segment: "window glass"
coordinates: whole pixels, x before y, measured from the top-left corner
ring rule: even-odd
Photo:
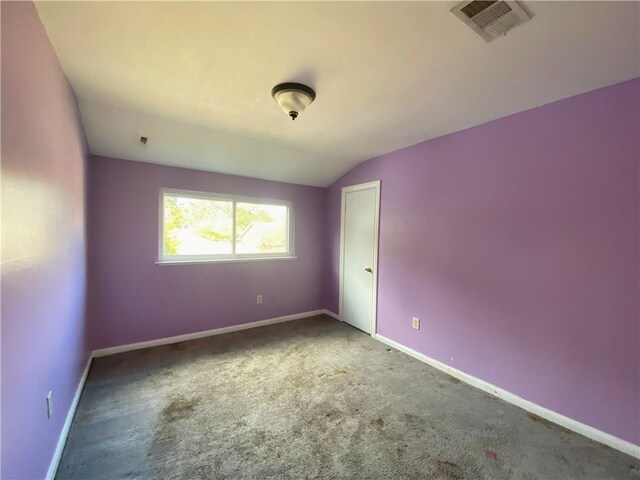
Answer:
[[[232,254],[232,246],[231,242],[233,225],[232,211],[233,205],[231,201],[226,201],[164,195],[164,255],[205,255]]]
[[[284,202],[255,200],[243,197],[234,197],[195,192],[172,191],[163,191],[161,196],[162,206],[160,249],[160,261],[201,261],[274,256],[292,256],[291,247],[290,219],[291,211],[290,205]]]
[[[287,233],[288,207],[281,205],[269,205],[237,202],[236,207],[236,253],[240,254],[261,253],[285,253],[287,249]]]

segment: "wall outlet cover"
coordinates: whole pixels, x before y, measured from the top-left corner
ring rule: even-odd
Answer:
[[[53,404],[52,391],[49,391],[46,398],[47,414],[48,419],[51,419],[53,412]]]
[[[412,327],[417,330],[421,329],[420,328],[420,318],[418,317],[412,317]]]

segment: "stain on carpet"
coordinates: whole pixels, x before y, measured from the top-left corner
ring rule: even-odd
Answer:
[[[178,398],[173,400],[163,409],[162,414],[163,420],[167,423],[171,423],[187,417],[192,413],[201,400],[198,396],[190,399]]]
[[[448,480],[461,480],[465,478],[463,471],[460,466],[455,463],[448,461],[440,460],[436,460],[434,463],[437,472],[440,478]]]
[[[382,428],[384,426],[384,422],[379,416],[378,418],[371,421],[371,425],[378,428]]]
[[[539,416],[529,412],[527,412],[527,416],[532,420],[537,423],[551,430],[558,430],[564,433],[569,434],[574,433],[570,430],[565,428]]]

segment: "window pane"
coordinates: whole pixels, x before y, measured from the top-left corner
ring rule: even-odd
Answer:
[[[237,202],[236,207],[236,253],[240,254],[261,253],[287,253],[287,237],[288,207],[280,205],[266,205]]]
[[[232,254],[232,201],[202,199],[169,195],[164,195],[164,223],[163,227],[164,243],[164,255],[199,255]]]

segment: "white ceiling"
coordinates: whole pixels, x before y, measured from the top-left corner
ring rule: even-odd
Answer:
[[[536,17],[503,37],[488,44],[448,11],[457,2],[277,2],[37,2],[37,8],[66,73],[78,97],[91,151],[96,154],[325,187],[362,160],[589,90],[640,76],[640,2],[599,2],[527,2]],[[317,100],[293,123],[270,97],[271,88],[282,81],[301,81],[317,91]],[[150,137],[146,147],[138,141],[141,135]]]

